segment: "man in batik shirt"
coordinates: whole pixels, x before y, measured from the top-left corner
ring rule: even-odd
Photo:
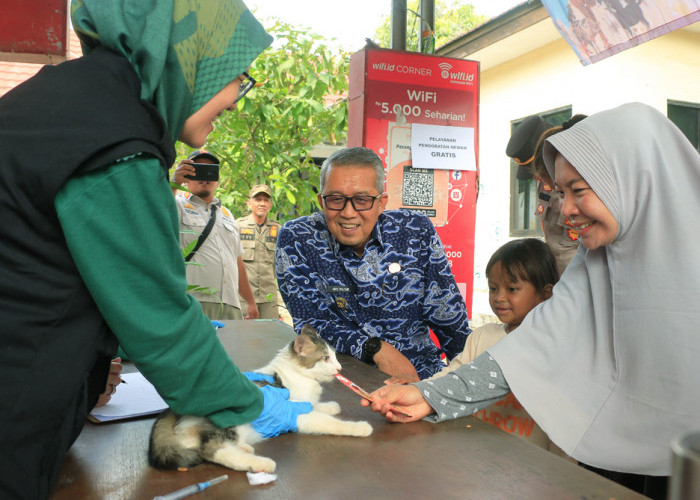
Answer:
[[[420,213],[404,210],[384,211],[388,197],[384,190],[384,171],[381,159],[371,150],[359,147],[340,150],[331,155],[322,166],[318,199],[323,211],[288,222],[282,228],[278,237],[276,261],[278,281],[281,293],[298,332],[306,324],[312,325],[336,350],[377,366],[382,371],[402,381],[424,379],[443,368],[442,353],[449,359],[462,350],[470,330],[465,302],[459,292],[442,245],[430,220]],[[434,332],[440,346],[431,340],[430,329]]]

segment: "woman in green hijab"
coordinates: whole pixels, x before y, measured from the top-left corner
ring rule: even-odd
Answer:
[[[0,498],[46,498],[56,480],[65,455],[105,385],[111,359],[119,344],[176,413],[208,416],[221,427],[253,421],[264,407],[261,392],[243,376],[226,354],[196,300],[186,293],[185,267],[180,249],[177,214],[167,174],[174,159],[174,142],[178,139],[193,147],[202,147],[215,119],[239,100],[246,70],[272,40],[240,0],[187,1],[183,0],[74,0],[71,12],[73,25],[80,38],[85,57],[47,68],[0,99],[0,215],[7,223],[0,259],[6,264],[0,275],[0,317],[2,321],[0,371],[5,382],[0,387]]]

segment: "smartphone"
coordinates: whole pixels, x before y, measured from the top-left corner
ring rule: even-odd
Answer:
[[[195,175],[185,175],[184,177],[191,180],[204,181],[210,181],[214,182],[219,180],[219,164],[197,163],[192,163],[195,169]]]

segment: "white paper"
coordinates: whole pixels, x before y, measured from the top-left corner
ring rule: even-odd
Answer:
[[[413,123],[411,127],[411,155],[413,168],[428,169],[467,170],[476,170],[476,162],[474,138],[474,129],[470,127],[441,126]]]
[[[157,392],[152,384],[139,372],[121,374],[121,379],[127,382],[118,385],[115,393],[106,405],[94,408],[90,415],[95,419],[102,422],[155,414],[167,409],[167,405]]]

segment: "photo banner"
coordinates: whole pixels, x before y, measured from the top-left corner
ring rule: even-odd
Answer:
[[[588,65],[672,31],[694,23],[700,20],[700,0],[541,0],[556,27],[578,56],[583,65]]]

